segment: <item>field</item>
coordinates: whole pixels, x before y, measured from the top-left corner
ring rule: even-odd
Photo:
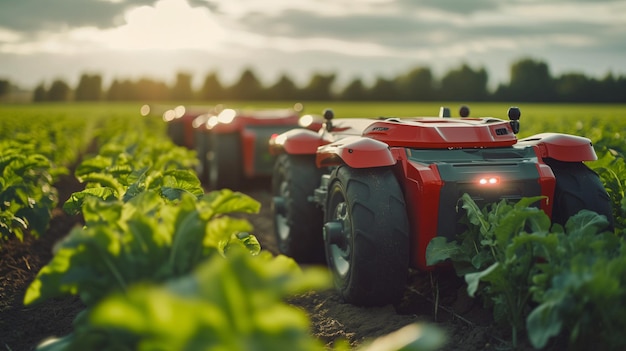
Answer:
[[[47,337],[63,337],[73,330],[72,320],[91,300],[63,294],[34,305],[22,306],[26,291],[38,272],[53,258],[52,247],[64,238],[72,229],[95,220],[93,216],[68,213],[61,208],[72,193],[81,191],[84,187],[74,176],[82,161],[94,156],[103,149],[109,150],[109,155],[129,140],[115,139],[115,135],[136,128],[143,133],[138,139],[157,141],[164,137],[165,126],[159,118],[151,117],[147,120],[139,115],[140,104],[43,104],[0,106],[0,141],[18,140],[25,143],[25,135],[31,135],[35,150],[42,150],[54,163],[45,167],[55,189],[55,207],[51,210],[49,226],[38,234],[25,229],[23,241],[17,240],[15,236],[6,235],[0,245],[0,347],[10,350],[29,350]],[[512,349],[510,327],[496,325],[490,308],[485,308],[480,300],[468,297],[465,282],[450,272],[432,274],[412,272],[405,297],[400,305],[375,308],[361,308],[343,303],[336,293],[321,284],[313,291],[279,297],[307,313],[310,334],[324,346],[342,348],[342,339],[353,348],[362,347],[368,341],[395,331],[409,324],[431,325],[447,333],[447,343],[442,350],[495,350]],[[522,113],[520,137],[547,131],[583,135],[593,140],[597,151],[611,149],[624,154],[624,132],[626,128],[626,105],[519,105]],[[362,104],[309,102],[304,104],[304,113],[320,114],[326,108],[333,108],[336,117],[360,117],[437,115],[440,106],[450,106],[454,117],[460,103],[366,103]],[[242,216],[254,226],[251,231],[258,239],[262,250],[277,253],[271,216],[269,182],[263,179],[246,187],[243,191],[260,203],[260,211]],[[488,116],[506,119],[506,112],[510,104],[470,104],[471,116]],[[257,103],[225,105],[229,106],[290,107],[290,103]],[[548,344],[547,349],[558,350],[568,343],[567,338],[560,337]],[[170,158],[180,162],[179,167],[193,168],[184,162],[188,154],[176,152]],[[520,338],[516,349],[533,349],[525,338]],[[198,191],[197,184],[179,185],[190,192]],[[108,213],[102,217],[113,216],[104,208],[92,208],[93,213]],[[99,181],[124,186],[117,181],[100,176]],[[136,218],[147,226],[152,225],[151,218]],[[624,296],[623,281],[614,296]],[[618,314],[625,315],[623,303],[616,307]],[[624,191],[624,187],[613,184],[612,191]],[[174,146],[164,145],[159,154],[167,154],[165,148]],[[33,135],[32,128],[43,129]],[[242,301],[229,303],[230,308]],[[178,320],[170,324],[176,329]],[[168,184],[165,175],[161,184]],[[104,140],[116,140],[105,145]],[[58,146],[51,151],[50,144]],[[292,329],[287,335],[294,337]],[[60,157],[57,152],[65,149]],[[94,183],[97,177],[91,176]]]

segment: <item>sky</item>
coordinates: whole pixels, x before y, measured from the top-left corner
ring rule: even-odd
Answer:
[[[284,73],[300,85],[305,85],[313,74],[336,74],[339,86],[360,77],[367,85],[379,77],[392,78],[418,67],[429,67],[437,78],[465,63],[475,69],[486,68],[490,86],[508,82],[511,64],[525,57],[547,63],[553,76],[573,72],[601,78],[610,72],[616,75],[626,75],[626,1],[580,0],[253,0],[0,0],[0,77],[28,90],[60,78],[75,87],[81,74],[100,74],[107,85],[114,79],[137,79],[145,77],[173,83],[178,72],[192,74],[194,86],[200,86],[206,75],[215,72],[225,85],[237,80],[244,69],[251,69],[264,84],[272,84]]]

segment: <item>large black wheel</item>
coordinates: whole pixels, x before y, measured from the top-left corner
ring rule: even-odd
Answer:
[[[387,168],[355,169],[344,166],[340,166],[331,173],[325,212],[324,237],[327,262],[333,274],[335,285],[343,298],[349,303],[368,306],[395,303],[401,298],[406,284],[409,261],[409,226],[403,193],[391,169]]]
[[[611,201],[598,175],[581,162],[565,162],[552,159],[546,159],[545,161],[551,168],[556,178],[556,184],[553,204],[552,217],[552,222],[564,225],[570,217],[576,214],[583,209],[590,210],[602,215],[606,216],[610,224],[610,231],[614,226],[614,221],[612,212]]]
[[[324,263],[324,250],[322,233],[323,219],[323,211],[310,198],[320,185],[323,170],[316,168],[314,155],[294,155],[282,154],[277,157],[274,167],[272,181],[274,226],[275,236],[280,252],[302,263]]]
[[[185,146],[184,139],[185,139],[184,134],[184,126],[182,122],[178,121],[171,121],[167,123],[167,134],[173,142],[175,144],[179,146]]]
[[[198,161],[198,164],[196,168],[196,173],[199,179],[204,183],[208,182],[209,172],[209,161],[210,139],[210,133],[196,131],[194,137],[195,149]]]
[[[242,154],[241,139],[238,134],[215,134],[211,135],[210,142],[211,148],[209,152],[209,167],[208,171],[209,179],[209,187],[214,190],[218,189],[227,188],[234,190],[238,190],[241,186],[243,178],[243,159]]]

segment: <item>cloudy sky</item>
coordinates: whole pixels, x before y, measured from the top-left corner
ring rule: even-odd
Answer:
[[[367,84],[377,77],[394,77],[418,66],[430,67],[437,76],[466,63],[475,68],[486,67],[492,85],[508,81],[511,63],[527,57],[546,62],[554,75],[570,72],[579,72],[600,78],[609,72],[626,75],[626,1],[582,0],[207,0],[0,0],[0,77],[27,89],[60,78],[74,86],[82,73],[101,74],[107,84],[114,78],[131,78],[150,77],[171,83],[178,71],[193,74],[195,84],[199,85],[208,73],[216,71],[224,83],[231,83],[246,68],[251,68],[264,83],[271,84],[282,74],[287,74],[299,84],[305,84],[313,73],[337,73],[339,84],[361,76]]]

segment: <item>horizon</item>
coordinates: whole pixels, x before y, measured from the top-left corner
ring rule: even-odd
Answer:
[[[521,59],[528,58],[547,63],[552,77],[573,72],[600,79],[608,74],[622,75],[626,73],[626,23],[626,1],[561,1],[515,0],[504,3],[494,0],[480,0],[469,3],[452,0],[360,0],[357,5],[347,0],[304,0],[297,2],[274,0],[260,3],[249,0],[214,1],[205,0],[58,0],[53,4],[39,0],[0,3],[0,77],[22,88],[33,89],[40,83],[60,79],[75,87],[82,74],[100,74],[106,87],[115,79],[131,79],[148,78],[173,84],[177,73],[184,72],[194,77],[193,86],[198,86],[208,73],[217,72],[223,84],[227,85],[237,80],[244,69],[252,69],[264,86],[273,83],[284,73],[298,85],[306,84],[313,74],[337,73],[337,84],[344,86],[359,76],[365,84],[370,84],[378,77],[395,77],[416,67],[430,68],[436,78],[464,64],[476,69],[484,68],[488,72],[490,89],[508,81],[510,65]]]

